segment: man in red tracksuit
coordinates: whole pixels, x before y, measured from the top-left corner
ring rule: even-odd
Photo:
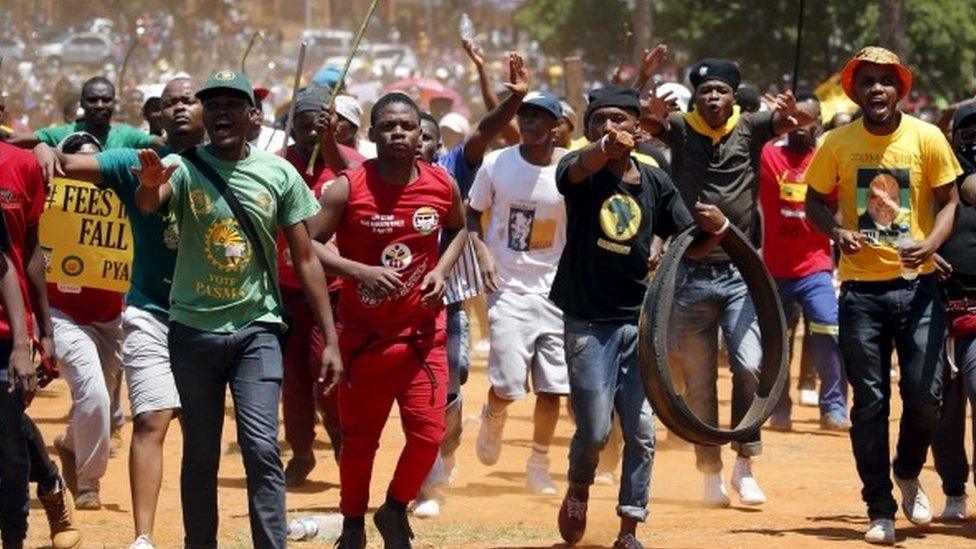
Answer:
[[[279,279],[283,300],[291,314],[290,328],[283,352],[284,373],[282,391],[282,402],[285,438],[292,450],[292,456],[285,469],[286,486],[291,487],[302,486],[316,462],[312,449],[315,433],[316,407],[322,412],[325,427],[337,457],[341,443],[336,394],[325,395],[315,382],[319,374],[319,363],[325,340],[315,326],[315,320],[291,262],[290,254],[284,234],[279,232]],[[284,158],[297,169],[316,197],[320,197],[323,188],[332,182],[343,169],[357,166],[365,160],[356,150],[337,143],[334,136],[334,125],[322,112],[331,92],[327,88],[309,87],[299,92],[295,100],[291,136],[295,142],[284,150]],[[312,151],[316,143],[320,143],[322,154],[318,157],[310,176],[306,171]],[[335,308],[337,293],[342,281],[331,279],[329,286],[330,298]]]
[[[339,345],[348,372],[338,394],[343,443],[340,460],[341,510],[345,518],[338,548],[362,549],[366,544],[364,517],[368,507],[370,476],[379,438],[395,400],[399,405],[406,441],[384,502],[373,517],[387,547],[408,548],[412,537],[405,508],[417,494],[435,460],[444,432],[444,409],[448,379],[445,321],[441,299],[444,289],[444,281],[467,239],[460,190],[447,171],[414,159],[420,135],[420,113],[415,103],[404,93],[390,93],[379,99],[372,109],[370,137],[377,145],[377,158],[344,173],[321,195],[323,225],[316,234],[321,243],[336,235],[339,256],[327,251],[321,255],[327,272],[344,277],[339,305],[340,332]],[[439,254],[438,236],[443,228],[459,231],[443,254]]]

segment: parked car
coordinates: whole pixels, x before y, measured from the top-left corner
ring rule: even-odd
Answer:
[[[0,36],[0,55],[4,60],[6,62],[14,62],[23,59],[25,52],[25,43],[16,38],[7,36]]]
[[[324,59],[330,57],[342,55],[343,56],[347,55],[353,39],[353,33],[348,31],[325,29],[326,30],[314,29],[302,31],[301,40],[307,41],[307,55],[309,59]]]
[[[110,63],[114,61],[112,40],[107,36],[95,33],[79,33],[68,37],[65,41],[45,44],[39,47],[37,51],[38,60],[56,66],[63,64],[100,64]]]

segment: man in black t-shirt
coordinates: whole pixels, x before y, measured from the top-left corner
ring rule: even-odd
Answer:
[[[654,450],[653,413],[645,398],[640,367],[637,363],[637,322],[647,283],[651,240],[654,235],[666,239],[694,221],[666,173],[631,158],[641,105],[635,90],[613,86],[592,92],[583,122],[590,144],[565,156],[556,168],[557,189],[564,195],[567,211],[567,239],[549,296],[564,312],[566,356],[570,382],[570,400],[578,423],[570,447],[568,479],[570,484],[559,513],[560,535],[570,544],[580,541],[585,529],[589,486],[593,483],[600,452],[608,437],[614,408],[620,417],[625,445],[619,502],[620,530],[614,547],[641,548],[635,536],[636,524],[645,520]],[[703,234],[691,247],[688,254],[699,258],[716,244],[729,223],[717,207],[698,203],[693,207]]]
[[[959,209],[953,232],[935,257],[939,274],[943,281],[943,294],[946,299],[949,344],[946,349],[953,351],[950,362],[956,374],[945,382],[943,418],[932,440],[932,451],[937,472],[941,478],[946,504],[940,518],[945,521],[965,521],[967,516],[967,498],[965,486],[969,472],[965,446],[966,401],[976,410],[976,211],[973,207],[976,203],[976,105],[967,105],[958,111],[953,118],[952,142],[959,162],[965,172],[956,180],[960,195],[965,205]],[[976,442],[976,418],[973,435]]]
[[[673,178],[686,206],[701,201],[717,205],[741,231],[751,236],[754,246],[759,246],[760,229],[758,199],[760,154],[764,144],[776,136],[814,121],[819,116],[814,103],[797,104],[791,93],[778,95],[774,111],[743,113],[735,102],[741,76],[734,62],[722,59],[705,59],[691,69],[689,77],[694,89],[694,111],[670,114],[666,96],[651,96],[641,122],[644,129],[670,145]],[[722,327],[732,371],[732,425],[739,424],[757,388],[762,352],[757,316],[743,278],[725,251],[718,249],[700,260],[683,259],[679,273],[673,319],[673,352],[681,355],[686,388],[685,397],[694,413],[707,424],[718,426],[717,353],[718,327]],[[738,456],[730,482],[744,505],[761,505],[767,499],[752,474],[752,457],[762,453],[759,431],[747,442],[732,442]],[[722,476],[721,447],[696,446],[696,467],[704,474],[704,503],[710,506],[725,507],[730,504]]]

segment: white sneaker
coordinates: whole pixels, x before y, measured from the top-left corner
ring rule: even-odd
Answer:
[[[594,484],[599,485],[607,485],[607,486],[615,484],[615,475],[613,471],[597,471],[594,476]]]
[[[542,495],[556,495],[558,491],[549,473],[550,461],[548,457],[533,452],[527,463],[526,470],[526,480],[528,488],[535,494]]]
[[[955,522],[966,521],[968,517],[967,495],[960,496],[947,496],[945,507],[940,516],[941,521]]]
[[[749,506],[757,506],[766,503],[766,496],[759,486],[752,472],[751,467],[752,462],[751,458],[737,457],[730,481],[733,489],[738,493],[741,504]]]
[[[800,389],[799,394],[799,405],[807,407],[817,407],[819,404],[819,397],[818,392],[814,389]]]
[[[415,517],[422,518],[433,518],[440,515],[440,504],[437,499],[433,498],[427,499],[422,494],[416,501],[413,507],[412,513]]]
[[[484,465],[494,465],[498,460],[500,454],[502,434],[507,414],[505,411],[499,417],[493,417],[489,415],[489,409],[486,403],[482,409],[481,420],[476,446],[476,452],[479,459]]]
[[[707,473],[703,475],[704,487],[703,502],[707,507],[718,508],[725,508],[730,506],[730,502],[724,481],[720,473]]]
[[[454,485],[458,471],[457,464],[455,455],[443,458],[443,467],[445,480],[445,484],[449,486]]]
[[[925,525],[930,523],[932,519],[931,505],[917,478],[907,480],[899,478],[895,474],[895,481],[902,493],[902,509],[907,518],[915,525]]]
[[[875,519],[870,522],[869,527],[864,536],[864,540],[869,543],[891,545],[895,543],[895,536],[894,521],[890,519]]]
[[[143,534],[138,536],[129,547],[128,549],[155,549],[155,547],[147,535]]]

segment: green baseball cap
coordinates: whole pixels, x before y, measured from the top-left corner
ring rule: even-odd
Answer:
[[[244,95],[253,107],[256,103],[254,97],[254,90],[248,78],[245,74],[229,70],[221,70],[211,75],[205,82],[199,91],[195,94],[198,99],[203,100],[211,96],[217,91],[224,90],[235,92]]]

